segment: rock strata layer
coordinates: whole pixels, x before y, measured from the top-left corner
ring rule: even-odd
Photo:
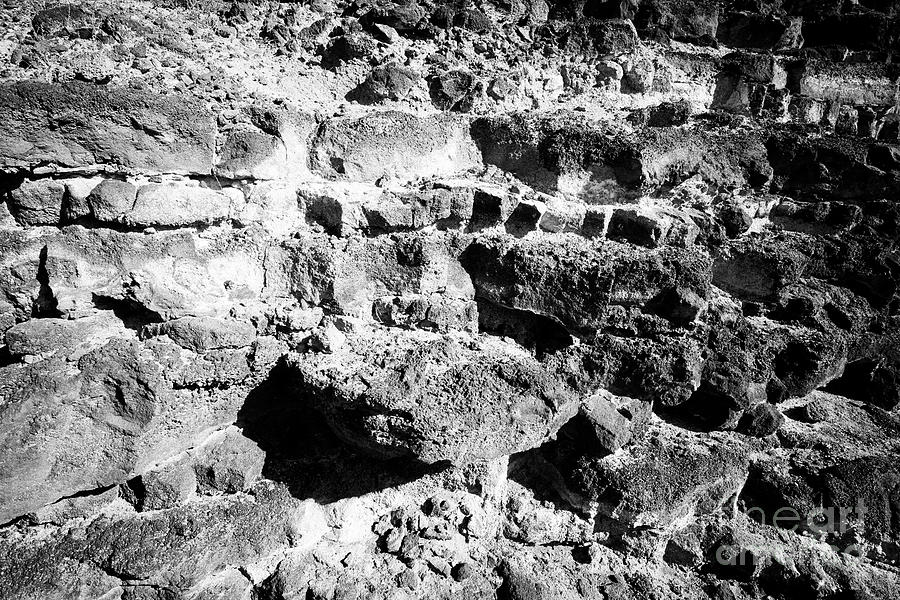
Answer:
[[[0,600],[658,599],[793,600],[893,599],[900,596],[900,475],[895,458],[900,448],[900,106],[897,99],[900,4],[891,0],[362,1],[164,0],[53,2],[0,2],[0,213]]]

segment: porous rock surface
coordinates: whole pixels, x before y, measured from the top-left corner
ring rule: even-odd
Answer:
[[[900,596],[900,416],[900,208],[900,106],[897,99],[900,4],[892,0],[315,0],[304,2],[253,0],[10,0],[0,3],[0,499],[0,599],[28,600],[671,599],[892,599]]]

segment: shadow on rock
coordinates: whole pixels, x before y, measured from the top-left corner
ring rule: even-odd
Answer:
[[[307,404],[303,391],[295,383],[289,368],[281,363],[272,369],[269,377],[250,393],[238,416],[237,425],[242,428],[245,436],[255,441],[266,454],[262,476],[285,485],[293,496],[299,499],[311,498],[320,504],[350,498],[407,483],[439,468],[403,458],[381,460],[370,457],[339,440],[320,414]]]
[[[579,458],[583,456],[599,459],[610,454],[597,446],[584,416],[578,415],[561,428],[556,437],[539,447],[510,456],[508,472],[509,479],[518,483],[532,492],[536,500],[552,504],[556,510],[572,511],[581,515],[582,499],[573,495],[569,489],[563,473],[572,469]]]

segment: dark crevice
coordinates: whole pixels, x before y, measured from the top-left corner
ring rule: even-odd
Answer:
[[[122,494],[125,499],[134,506],[137,511],[142,511],[146,496],[146,490],[145,485],[141,476],[137,476],[122,484]]]
[[[214,381],[207,383],[184,383],[172,382],[172,390],[205,391],[223,391],[232,388],[234,384],[231,382]]]
[[[224,219],[211,223],[193,223],[181,225],[130,225],[122,223],[107,221],[96,221],[92,217],[86,216],[77,219],[61,221],[59,226],[63,227],[71,225],[78,225],[87,229],[108,230],[120,233],[142,233],[149,229],[153,229],[156,233],[161,233],[177,231],[188,229],[201,233],[213,227],[217,227],[227,223],[235,224],[230,220]]]
[[[304,390],[299,389],[291,369],[283,361],[272,369],[268,378],[250,393],[239,413],[236,424],[241,427],[245,436],[255,441],[266,454],[262,476],[285,485],[293,496],[299,499],[311,498],[322,504],[398,486],[444,468],[444,465],[428,465],[406,458],[376,459],[343,442],[333,431],[323,416],[308,404]]]
[[[156,323],[160,323],[164,320],[160,314],[145,307],[139,303],[133,300],[125,298],[113,298],[96,294],[93,294],[93,302],[95,307],[100,310],[109,310],[113,312],[115,316],[121,320],[126,328],[138,331],[142,330],[145,325]]]
[[[496,592],[496,600],[515,600],[511,589],[510,578],[508,571],[508,567],[504,564],[502,564],[497,568],[497,573],[501,579],[501,583]]]
[[[0,172],[0,196],[6,199],[8,194],[22,185],[25,180],[25,173],[20,171],[14,172]]]
[[[136,230],[121,223],[109,222],[103,222],[95,220],[92,216],[84,216],[76,218],[69,217],[67,211],[68,209],[64,207],[63,211],[66,216],[61,220],[60,227],[72,225],[77,225],[86,229],[97,230],[108,230],[120,233],[139,232],[145,228],[140,228]]]
[[[4,345],[0,347],[0,368],[8,366],[14,364],[18,362],[17,358],[12,355],[9,350],[8,346]]]
[[[479,330],[483,333],[511,338],[524,347],[534,352],[539,359],[570,346],[575,340],[561,322],[551,317],[525,310],[509,308],[483,299],[477,299],[479,315]]]
[[[62,316],[58,310],[58,301],[55,297],[49,283],[49,274],[47,269],[48,251],[47,245],[40,250],[37,280],[40,285],[38,295],[33,304],[32,311],[32,317],[37,318],[54,318]]]
[[[825,391],[869,404],[891,412],[900,402],[900,360],[886,356],[882,358],[868,358],[856,360],[847,364],[841,376],[831,381],[824,387]]]
[[[721,429],[732,423],[735,418],[737,407],[731,398],[708,390],[705,385],[701,385],[700,389],[693,393],[687,401],[679,405],[669,407],[657,404],[655,408],[656,415],[669,424],[692,432],[709,432]]]
[[[532,492],[536,500],[552,504],[556,510],[573,512],[584,518],[591,517],[577,507],[577,500],[573,499],[562,473],[575,461],[585,458],[600,458],[609,455],[594,443],[597,439],[585,429],[587,425],[582,417],[576,416],[560,429],[556,438],[535,449],[512,455],[509,460],[508,478],[518,483]]]
[[[67,500],[101,495],[116,487],[116,484],[112,484],[91,489],[79,491],[70,495],[61,498],[55,502],[53,504]]]

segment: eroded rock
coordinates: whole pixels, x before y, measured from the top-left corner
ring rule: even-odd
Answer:
[[[301,393],[308,394],[339,435],[373,453],[384,456],[411,456],[428,463],[447,461],[456,464],[498,457],[539,445],[576,412],[577,402],[571,391],[526,354],[503,342],[420,332],[387,331],[372,330],[370,339],[350,337],[348,346],[333,354],[294,355],[288,360],[297,373]],[[509,400],[504,406],[487,400],[499,394]],[[384,343],[373,343],[372,338],[382,338]]]
[[[212,168],[216,128],[210,114],[194,100],[184,97],[164,97],[147,92],[75,82],[56,84],[25,81],[5,84],[0,88],[0,111],[3,115],[0,150],[0,162],[4,167],[25,168],[47,163],[68,167],[83,167],[101,163],[148,171],[208,174]]]

